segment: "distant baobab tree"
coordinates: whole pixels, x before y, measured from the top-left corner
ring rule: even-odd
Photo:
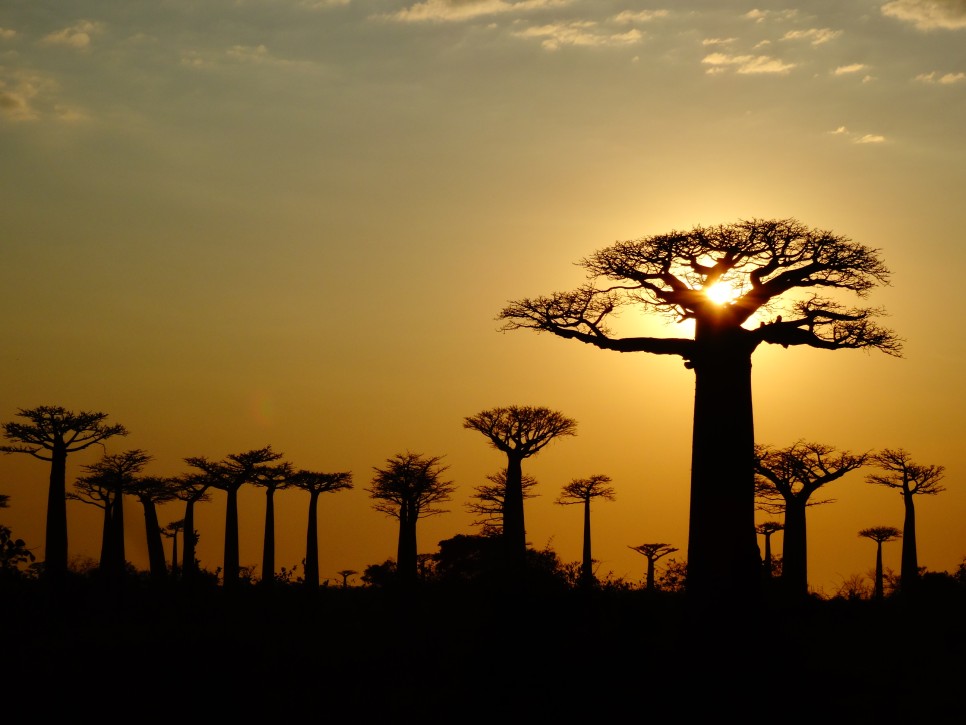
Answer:
[[[781,522],[775,521],[766,521],[756,526],[756,533],[763,536],[765,541],[765,554],[763,560],[763,574],[766,579],[771,579],[773,572],[773,560],[771,546],[771,536],[778,531],[784,530],[784,526]]]
[[[83,450],[115,436],[125,436],[129,432],[120,424],[106,424],[107,413],[90,411],[74,412],[59,406],[41,406],[31,409],[19,408],[17,415],[28,422],[8,422],[3,424],[4,437],[20,445],[2,446],[0,450],[5,453],[25,453],[50,463],[50,472],[46,518],[44,576],[56,584],[62,584],[66,576],[68,559],[68,534],[66,504],[66,462],[69,454]]]
[[[914,462],[908,452],[903,449],[890,449],[886,448],[872,455],[871,463],[880,469],[880,473],[869,474],[866,479],[868,483],[898,490],[903,500],[904,508],[900,577],[900,586],[905,591],[912,590],[919,577],[916,538],[916,522],[914,497],[918,495],[934,495],[942,492],[946,489],[940,484],[944,474],[944,465],[921,465]]]
[[[263,542],[262,575],[261,583],[264,587],[274,585],[276,564],[275,559],[275,514],[274,501],[275,491],[289,487],[292,483],[294,470],[291,464],[287,462],[283,462],[277,465],[262,467],[257,472],[252,481],[254,485],[265,488],[266,494],[266,504]]]
[[[486,437],[492,446],[507,456],[502,520],[504,548],[508,566],[519,571],[525,567],[527,554],[522,463],[524,459],[534,456],[558,437],[576,435],[576,421],[546,407],[521,406],[509,406],[489,409],[465,418],[463,428],[479,431]]]
[[[850,308],[818,294],[824,290],[863,297],[876,286],[888,284],[889,274],[877,251],[825,230],[810,229],[794,219],[756,220],[671,232],[613,244],[580,261],[589,280],[577,290],[512,301],[500,312],[504,330],[529,329],[615,351],[679,356],[695,376],[687,587],[690,598],[716,606],[724,596],[752,599],[760,587],[760,561],[755,532],[753,451],[755,442],[751,377],[751,356],[761,343],[828,349],[876,349],[899,357],[902,344],[893,332],[876,324],[878,309]],[[679,323],[694,323],[693,337],[620,337],[611,330],[611,321],[628,306],[640,306],[645,312],[664,314]]]
[[[654,591],[655,587],[655,574],[656,562],[661,558],[679,550],[667,544],[663,543],[651,543],[637,546],[628,546],[633,550],[645,556],[647,561],[645,587],[647,591]]]
[[[615,497],[615,490],[609,484],[612,480],[608,475],[596,474],[586,478],[574,479],[564,486],[555,503],[561,505],[581,504],[583,509],[583,539],[580,582],[588,586],[596,581],[594,574],[591,541],[591,501],[598,498],[613,501]]]
[[[175,500],[177,496],[176,485],[173,479],[169,477],[147,476],[137,476],[125,485],[125,493],[135,496],[142,505],[144,516],[150,575],[152,580],[156,582],[165,580],[168,573],[163,546],[162,535],[157,512],[157,506]]]
[[[308,515],[306,553],[304,564],[304,583],[307,589],[316,590],[319,586],[318,520],[318,502],[320,494],[336,492],[353,488],[351,472],[326,473],[310,471],[302,469],[295,472],[291,479],[291,486],[310,492]]]
[[[418,566],[416,526],[419,519],[447,512],[437,506],[449,500],[455,489],[453,483],[440,478],[449,467],[441,464],[442,457],[406,452],[388,458],[383,468],[374,467],[374,474],[370,487],[365,489],[375,501],[373,508],[399,520],[399,531],[397,553],[397,574],[401,583],[408,585],[417,581]]]
[[[185,583],[191,583],[197,578],[198,568],[196,549],[198,537],[194,524],[194,508],[196,503],[210,501],[208,490],[215,481],[214,475],[204,472],[182,474],[175,479],[175,490],[177,498],[185,502],[185,512],[183,520],[183,534],[184,548],[182,570],[182,577]]]
[[[760,444],[755,446],[754,466],[756,475],[756,494],[759,508],[770,513],[784,513],[783,553],[781,582],[783,591],[792,596],[804,598],[808,595],[806,511],[808,507],[831,502],[831,500],[811,500],[811,496],[819,489],[866,464],[869,455],[838,452],[833,446],[800,440],[785,449]]]
[[[483,484],[475,487],[474,492],[465,506],[468,511],[479,516],[471,524],[481,527],[481,533],[486,536],[495,535],[502,535],[504,503],[506,491],[506,468],[494,474],[486,475],[491,484]],[[536,478],[523,473],[521,481],[522,496],[524,500],[537,496],[530,490],[538,484]]]
[[[233,589],[239,584],[242,572],[239,560],[239,540],[237,494],[241,486],[253,483],[264,469],[269,467],[281,458],[283,454],[273,451],[270,445],[266,447],[229,455],[222,461],[211,461],[204,457],[192,457],[184,459],[188,464],[211,477],[211,486],[227,492],[225,535],[223,577],[223,583],[226,588]]]
[[[348,577],[349,577],[358,573],[356,570],[344,569],[337,572],[342,578],[342,588],[348,588]]]
[[[162,535],[172,539],[172,556],[170,569],[173,577],[177,577],[179,573],[179,562],[178,535],[184,528],[184,519],[180,519],[168,523],[161,531]]]
[[[900,530],[894,527],[886,526],[881,526],[863,529],[858,532],[859,536],[871,539],[876,542],[876,560],[875,569],[874,598],[878,600],[882,599],[884,595],[884,581],[882,551],[882,544],[886,542],[894,540],[902,536]]]

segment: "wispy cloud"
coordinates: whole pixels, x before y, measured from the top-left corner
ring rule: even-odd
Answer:
[[[636,28],[623,33],[609,33],[600,31],[595,21],[575,21],[567,23],[557,23],[530,27],[513,34],[519,37],[540,39],[542,47],[548,50],[556,50],[565,45],[580,46],[625,46],[640,42],[643,36]]]
[[[738,38],[731,37],[727,38],[707,38],[702,40],[702,45],[707,46],[726,45],[735,42]]]
[[[782,40],[807,40],[813,45],[819,45],[830,41],[840,36],[842,31],[825,28],[809,28],[811,29],[790,31],[783,36]]]
[[[830,135],[840,136],[847,139],[852,143],[857,144],[880,144],[885,143],[889,140],[884,136],[877,134],[862,134],[849,131],[846,126],[840,126],[834,130],[829,132]]]
[[[614,17],[615,22],[628,24],[632,23],[649,22],[657,19],[667,17],[669,14],[667,10],[646,10],[644,11],[623,11]]]
[[[11,29],[0,27],[0,40],[7,40],[11,39],[17,35],[16,31]]]
[[[41,42],[47,45],[59,45],[79,49],[87,49],[90,45],[92,36],[101,30],[101,25],[91,21],[83,20],[72,25],[44,36]]]
[[[946,73],[941,75],[934,71],[928,73],[920,74],[915,80],[926,83],[932,83],[946,85],[962,82],[966,79],[966,73],[962,72],[954,73]]]
[[[866,70],[868,66],[861,63],[855,63],[850,65],[840,66],[834,69],[833,74],[838,76],[841,75],[848,75],[860,72]]]
[[[966,0],[894,0],[881,6],[881,11],[884,15],[913,23],[919,30],[946,29],[961,29],[966,28]]]
[[[298,68],[310,69],[316,67],[312,62],[286,59],[273,55],[265,44],[256,45],[234,45],[225,50],[218,52],[208,53],[191,50],[183,52],[180,59],[181,64],[197,68],[211,68],[228,65],[247,64],[270,66],[279,66],[287,69]]]
[[[45,92],[56,90],[56,83],[51,79],[36,72],[22,71],[13,71],[0,67],[0,117],[12,121],[31,121],[39,119],[41,114],[37,106],[38,101]]]
[[[783,21],[792,19],[797,16],[797,10],[793,9],[778,11],[762,10],[758,9],[754,9],[745,13],[743,17],[754,21],[760,23],[770,20]]]
[[[423,0],[393,13],[384,14],[377,17],[403,22],[446,22],[471,20],[476,18],[501,14],[518,13],[567,5],[572,0]]]
[[[795,67],[795,63],[787,63],[778,59],[762,55],[757,56],[747,55],[730,55],[722,53],[712,53],[701,60],[703,64],[710,66],[706,72],[710,74],[721,73],[732,66],[737,74],[785,74]]]

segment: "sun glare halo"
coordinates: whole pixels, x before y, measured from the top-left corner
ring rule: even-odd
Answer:
[[[729,284],[725,282],[718,282],[703,290],[704,294],[714,303],[719,305],[723,305],[731,301],[737,296],[734,288]]]

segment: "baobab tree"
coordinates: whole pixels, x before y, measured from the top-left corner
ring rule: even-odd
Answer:
[[[667,544],[663,543],[651,543],[637,546],[628,546],[633,550],[645,556],[647,561],[646,578],[646,591],[653,591],[655,588],[655,574],[656,562],[661,558],[674,552],[678,551],[678,549]]]
[[[615,497],[615,490],[609,484],[612,480],[608,475],[596,474],[586,478],[574,479],[564,486],[555,503],[561,505],[581,504],[583,508],[583,538],[581,572],[580,580],[582,584],[589,585],[596,581],[593,570],[593,565],[591,541],[591,501],[598,498],[613,501]]]
[[[900,576],[900,586],[905,591],[911,590],[919,578],[916,538],[916,522],[914,497],[918,495],[934,495],[943,492],[946,488],[940,484],[944,474],[944,465],[921,465],[914,462],[908,452],[901,449],[884,449],[872,455],[871,463],[880,469],[880,473],[869,474],[866,479],[868,483],[898,490],[902,498],[904,506]]]
[[[763,560],[763,576],[767,579],[771,579],[773,572],[773,560],[771,546],[771,536],[775,533],[784,529],[784,525],[780,522],[776,521],[766,521],[756,526],[756,533],[760,535],[764,536],[765,546],[765,552]]]
[[[349,577],[358,573],[356,570],[344,569],[337,572],[342,578],[342,589],[348,588],[348,579]]]
[[[864,297],[876,286],[888,284],[889,274],[877,251],[825,230],[810,229],[793,219],[740,221],[735,224],[696,228],[616,243],[580,261],[589,280],[577,290],[511,302],[500,312],[504,330],[529,329],[619,352],[637,352],[679,356],[695,376],[687,587],[691,600],[712,603],[727,594],[748,601],[759,589],[761,568],[754,523],[754,433],[751,376],[751,356],[762,343],[828,349],[876,349],[898,357],[902,344],[893,332],[877,325],[878,309],[848,307],[818,293],[824,290]],[[631,305],[693,325],[692,337],[617,336],[610,327],[617,313]]]
[[[858,536],[871,539],[876,542],[876,555],[874,589],[873,597],[877,600],[881,600],[884,597],[882,547],[883,543],[894,540],[902,536],[900,530],[894,527],[886,526],[881,526],[859,530]]]
[[[210,501],[208,490],[216,480],[212,474],[202,472],[181,474],[176,480],[175,489],[177,498],[185,502],[185,512],[183,520],[184,540],[184,548],[182,570],[182,578],[187,583],[195,581],[198,570],[196,550],[198,539],[197,531],[194,527],[194,508],[196,503]]]
[[[80,477],[73,483],[73,490],[66,493],[66,498],[97,507],[101,509],[103,513],[102,534],[98,568],[101,573],[108,571],[111,554],[112,539],[113,531],[111,525],[112,506],[114,490],[112,486],[101,477],[89,475]]]
[[[74,412],[59,406],[40,406],[32,409],[18,409],[17,415],[28,422],[8,422],[3,424],[4,437],[20,445],[2,446],[0,450],[5,453],[25,453],[50,463],[50,473],[46,517],[44,575],[55,583],[62,583],[66,575],[68,558],[68,534],[66,504],[66,464],[68,455],[88,448],[115,436],[125,436],[129,432],[120,424],[106,424],[107,413],[88,411]]]
[[[406,452],[387,459],[384,468],[374,467],[374,474],[370,487],[365,489],[375,501],[373,508],[399,520],[397,555],[397,574],[403,584],[411,584],[417,580],[418,564],[416,527],[419,519],[447,512],[437,506],[449,500],[455,489],[454,483],[441,479],[442,475],[449,467],[441,465],[441,456],[424,456],[416,453]]]
[[[172,576],[177,577],[179,573],[179,564],[178,535],[184,528],[184,519],[180,519],[168,523],[161,531],[162,535],[172,539],[172,547],[171,570]]]
[[[510,406],[493,408],[465,418],[463,428],[479,431],[487,438],[492,446],[506,455],[505,486],[503,497],[503,538],[508,567],[522,571],[526,561],[526,531],[525,527],[522,461],[537,454],[552,441],[560,437],[576,435],[576,422],[559,412],[544,407],[522,406]]]
[[[284,489],[291,485],[294,470],[291,464],[283,461],[280,465],[264,467],[259,470],[252,481],[254,485],[265,488],[266,494],[266,505],[263,543],[262,576],[261,583],[265,586],[271,586],[275,580],[275,518],[274,497],[277,490]]]
[[[307,589],[314,590],[319,588],[318,520],[318,501],[321,493],[332,493],[353,488],[351,472],[323,473],[303,469],[297,471],[291,478],[291,486],[310,492],[308,515],[306,553],[304,564],[304,582]]]
[[[237,495],[241,486],[252,483],[257,480],[261,472],[280,459],[284,454],[273,451],[270,446],[241,453],[228,455],[222,462],[211,461],[204,457],[192,457],[184,459],[186,463],[211,477],[211,486],[227,492],[223,579],[225,588],[234,588],[239,584],[241,572],[239,557],[239,541]]]
[[[150,575],[152,580],[156,582],[166,579],[168,571],[164,553],[161,529],[157,512],[157,506],[177,499],[176,483],[171,477],[145,476],[137,476],[125,484],[124,492],[137,498],[143,508]]]
[[[781,582],[783,590],[792,597],[805,597],[808,593],[807,570],[807,538],[806,511],[808,507],[831,502],[831,500],[812,500],[811,496],[819,489],[866,464],[869,454],[855,454],[837,451],[832,446],[800,440],[786,448],[775,448],[761,444],[755,446],[754,466],[756,477],[756,494],[759,508],[770,513],[784,513],[783,553]]]
[[[506,468],[500,471],[486,476],[490,483],[476,486],[470,500],[464,505],[468,511],[478,516],[471,524],[480,527],[482,535],[489,536],[502,535],[504,503],[506,492]],[[537,496],[532,490],[538,483],[535,478],[527,474],[523,474],[521,480],[522,496],[524,500]]]

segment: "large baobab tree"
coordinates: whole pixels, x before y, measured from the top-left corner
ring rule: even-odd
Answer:
[[[302,469],[296,472],[291,479],[292,486],[308,491],[310,495],[307,530],[306,553],[304,564],[304,583],[307,588],[313,590],[318,589],[319,585],[318,519],[318,501],[321,493],[332,493],[353,488],[351,472],[328,473],[311,471]]]
[[[223,575],[223,583],[226,588],[234,588],[239,584],[241,571],[239,559],[239,540],[237,494],[241,486],[252,483],[257,480],[261,472],[275,464],[284,455],[272,450],[271,445],[266,447],[229,455],[222,461],[211,461],[204,457],[190,457],[184,459],[186,463],[210,477],[212,487],[225,491],[227,495]]]
[[[812,496],[817,490],[865,464],[869,454],[853,454],[849,452],[840,452],[828,445],[800,440],[786,448],[775,448],[765,445],[756,445],[754,464],[756,479],[756,494],[759,508],[769,513],[784,513],[783,553],[781,582],[783,590],[793,597],[805,597],[808,593],[807,570],[807,537],[806,512],[808,507],[831,502],[831,500],[811,500]]]
[[[163,546],[162,534],[157,511],[157,506],[176,500],[178,491],[176,480],[168,477],[148,476],[138,476],[125,485],[125,492],[137,498],[143,509],[149,565],[151,579],[156,582],[166,579],[168,571]]]
[[[291,464],[286,461],[278,465],[266,467],[259,470],[252,483],[266,489],[266,500],[261,583],[266,586],[271,586],[275,580],[275,517],[274,498],[276,491],[286,488],[291,485],[294,470]]]
[[[522,406],[511,406],[489,409],[464,419],[464,428],[478,431],[486,437],[492,446],[506,455],[505,488],[503,499],[503,538],[508,566],[522,570],[526,561],[526,534],[524,514],[524,501],[522,461],[538,453],[552,441],[560,437],[576,435],[576,422],[559,412],[544,407]]]
[[[581,260],[589,281],[576,290],[511,302],[499,313],[506,330],[525,328],[583,342],[606,350],[679,356],[695,376],[687,588],[693,600],[713,602],[730,594],[746,600],[757,592],[760,582],[760,562],[754,523],[754,433],[751,376],[751,356],[762,343],[834,350],[866,347],[899,356],[902,345],[893,332],[876,324],[878,309],[848,307],[819,293],[853,293],[860,297],[888,281],[889,273],[876,250],[827,231],[808,228],[794,219],[741,221],[735,224],[696,228],[616,243]],[[691,337],[617,336],[610,326],[617,313],[631,305],[693,325]]]
[[[765,553],[763,559],[763,575],[766,580],[770,580],[773,574],[774,568],[774,564],[771,545],[771,536],[775,533],[784,529],[784,524],[778,521],[766,521],[756,525],[756,533],[764,537],[765,545]]]
[[[940,484],[944,474],[944,465],[923,465],[915,463],[908,452],[901,449],[884,449],[872,455],[870,462],[880,469],[879,473],[869,474],[866,479],[868,483],[898,490],[902,498],[904,506],[900,576],[900,586],[905,592],[913,589],[919,577],[916,537],[916,521],[914,497],[918,495],[934,495],[943,492],[946,488]]]
[[[68,553],[68,533],[66,507],[66,462],[69,454],[83,450],[115,436],[127,436],[127,430],[120,424],[107,424],[107,413],[90,411],[74,412],[59,406],[42,406],[30,409],[18,409],[18,416],[27,421],[3,423],[4,436],[19,445],[1,446],[0,451],[7,453],[25,453],[50,463],[50,471],[46,519],[44,575],[57,584],[63,581],[67,571]]]
[[[470,500],[465,504],[466,510],[478,516],[471,524],[480,527],[482,535],[489,536],[503,535],[503,521],[504,503],[506,492],[506,468],[500,471],[486,476],[490,483],[476,486]],[[524,500],[537,496],[532,490],[538,483],[535,478],[527,474],[523,474],[521,480],[522,496]]]
[[[678,551],[678,549],[667,544],[663,543],[650,543],[637,546],[628,546],[633,550],[645,556],[647,561],[646,578],[646,582],[645,586],[647,591],[653,591],[655,588],[655,576],[656,562],[661,558],[674,552]]]
[[[581,572],[580,580],[582,584],[589,585],[596,581],[593,570],[593,565],[591,541],[591,501],[594,499],[615,500],[615,490],[608,484],[612,481],[608,475],[596,474],[586,478],[574,479],[563,487],[562,492],[554,502],[560,505],[582,504],[583,510],[583,538]]]
[[[882,551],[882,544],[896,539],[902,536],[900,530],[894,527],[886,526],[880,526],[860,530],[857,534],[861,537],[868,538],[876,542],[876,559],[875,568],[874,591],[873,597],[877,600],[881,600],[884,595],[884,581]]]
[[[387,459],[384,468],[374,467],[374,474],[370,487],[365,489],[376,502],[371,506],[376,510],[398,519],[399,529],[397,552],[397,574],[401,583],[409,585],[416,581],[418,572],[418,556],[416,527],[419,519],[446,512],[437,505],[449,501],[455,489],[454,483],[442,479],[442,475],[449,467],[441,465],[441,456],[425,456],[407,451]]]

